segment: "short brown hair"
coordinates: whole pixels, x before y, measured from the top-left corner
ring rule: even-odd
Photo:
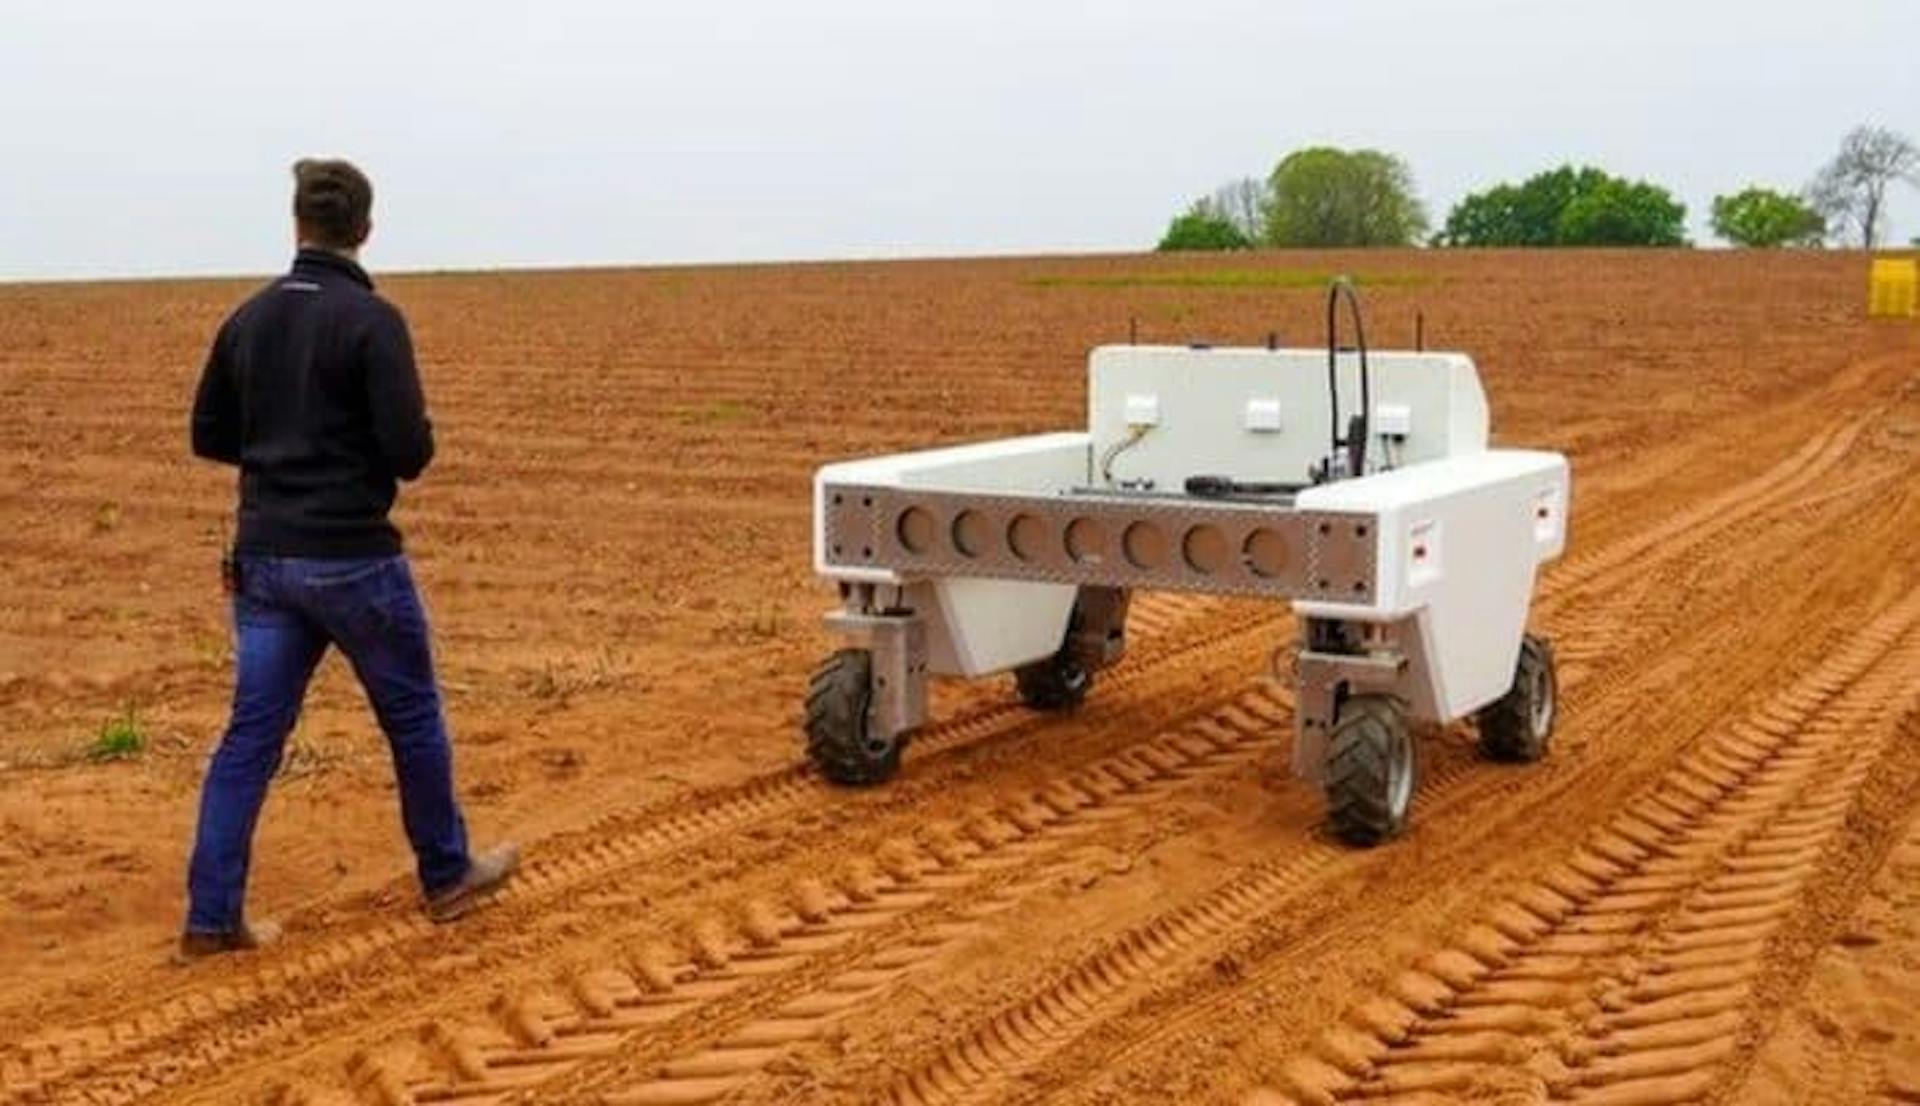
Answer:
[[[293,207],[301,238],[317,246],[334,249],[355,249],[364,242],[370,230],[372,187],[366,175],[348,161],[334,159],[301,159],[292,166],[296,183]]]

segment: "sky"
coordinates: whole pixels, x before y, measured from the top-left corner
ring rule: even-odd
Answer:
[[[698,0],[550,0],[514,4],[467,0],[168,0],[0,0],[0,280],[274,271],[288,259],[290,162],[303,155],[348,156],[375,179],[375,234],[364,259],[377,270],[1111,251],[1150,248],[1173,213],[1226,179],[1267,173],[1288,150],[1315,144],[1377,147],[1405,157],[1435,222],[1465,193],[1572,160],[1666,185],[1688,205],[1693,237],[1706,244],[1710,198],[1755,183],[1797,190],[1855,125],[1873,122],[1920,138],[1920,0],[1320,0],[1187,0],[1147,3]],[[1920,233],[1920,191],[1898,187],[1892,211],[1897,242]]]

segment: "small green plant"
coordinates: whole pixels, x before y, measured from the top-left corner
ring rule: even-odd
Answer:
[[[772,639],[781,637],[786,627],[782,609],[777,605],[770,604],[764,608],[756,611],[747,626],[747,632],[750,637],[758,639]]]
[[[99,763],[137,758],[146,751],[148,740],[133,706],[128,703],[120,714],[103,723],[94,740],[85,751],[86,760]]]
[[[523,690],[533,698],[566,704],[575,694],[608,690],[619,686],[632,676],[632,668],[610,645],[604,647],[588,661],[545,659],[538,668],[522,671],[519,682]]]
[[[751,417],[752,411],[744,404],[735,400],[721,399],[703,405],[681,408],[679,412],[680,421],[686,425],[707,425],[736,423]]]
[[[224,668],[229,662],[232,656],[230,638],[226,635],[203,631],[195,631],[189,639],[189,651],[198,665],[209,668]]]
[[[526,688],[530,695],[537,699],[557,699],[566,697],[569,681],[549,658],[541,664],[540,668],[528,674],[526,681]]]

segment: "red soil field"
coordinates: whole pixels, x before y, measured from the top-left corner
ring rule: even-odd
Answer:
[[[232,474],[187,456],[185,413],[207,340],[250,280],[0,287],[0,1103],[1338,1102],[1843,1103],[1920,1100],[1920,927],[1913,922],[1920,843],[1920,325],[1865,319],[1866,259],[1847,253],[1407,253],[1065,258],[404,276],[380,284],[410,315],[441,442],[440,460],[397,511],[434,619],[462,790],[478,842],[514,835],[528,846],[524,878],[491,907],[450,928],[420,916],[383,743],[344,664],[325,662],[267,810],[255,852],[252,912],[288,923],[278,947],[172,968],[199,773],[224,721],[231,658],[217,565],[231,507]],[[1358,274],[1375,348],[1410,345],[1417,312],[1432,346],[1468,351],[1480,365],[1499,442],[1565,450],[1576,472],[1571,546],[1538,585],[1533,622],[1557,641],[1564,703],[1553,756],[1526,768],[1480,762],[1464,726],[1429,735],[1413,831],[1385,848],[1352,851],[1326,835],[1319,796],[1286,774],[1291,693],[1266,673],[1292,622],[1275,606],[1172,595],[1137,600],[1129,656],[1071,717],[1027,712],[1004,681],[936,687],[935,719],[887,788],[829,789],[801,764],[797,717],[832,595],[809,572],[809,475],[836,458],[1082,425],[1085,351],[1107,341],[1320,342],[1320,275]],[[102,727],[129,716],[147,740],[137,758],[89,760]]]

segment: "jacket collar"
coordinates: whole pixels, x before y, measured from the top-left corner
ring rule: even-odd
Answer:
[[[333,252],[312,248],[300,248],[297,253],[292,268],[295,273],[305,272],[308,276],[329,273],[342,275],[369,290],[374,287],[373,281],[364,269],[356,262]]]

